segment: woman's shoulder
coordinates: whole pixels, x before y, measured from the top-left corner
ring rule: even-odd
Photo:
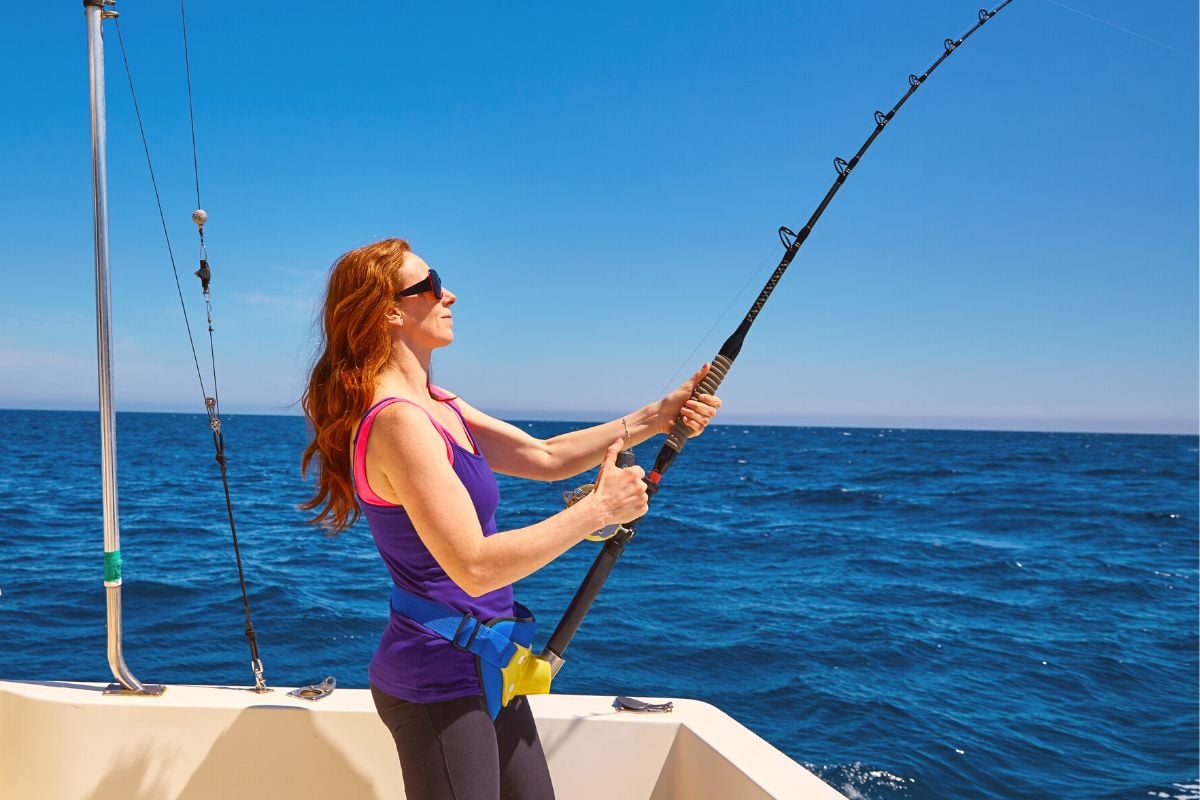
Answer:
[[[373,417],[374,427],[383,428],[397,426],[407,426],[422,421],[428,424],[429,414],[415,399],[396,396],[390,396],[377,400],[372,407],[372,412],[367,413]]]
[[[444,451],[448,447],[440,427],[428,411],[414,401],[396,397],[397,402],[390,403],[380,408],[372,422],[370,440],[380,453],[404,459],[423,459],[431,453]]]

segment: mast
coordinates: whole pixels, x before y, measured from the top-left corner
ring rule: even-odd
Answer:
[[[126,666],[122,651],[121,561],[117,501],[115,425],[112,391],[108,233],[106,157],[106,122],[104,76],[103,19],[117,17],[117,12],[104,8],[115,4],[115,0],[83,0],[88,31],[93,180],[98,370],[104,546],[104,584],[106,588],[108,660],[113,675],[118,683],[110,685],[105,691],[141,694],[162,694],[163,686],[144,685],[135,678]]]

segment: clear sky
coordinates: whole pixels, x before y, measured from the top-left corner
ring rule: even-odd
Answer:
[[[587,418],[648,403],[717,351],[782,253],[775,228],[801,226],[834,179],[833,156],[850,157],[873,127],[872,112],[890,108],[917,74],[976,19],[978,1],[706,3],[247,3],[216,0],[187,6],[202,202],[208,212],[218,367],[225,412],[293,413],[316,342],[312,321],[328,266],[344,250],[388,235],[406,236],[458,295],[455,344],[436,358],[436,380],[485,409],[509,418]],[[1050,430],[1197,431],[1197,4],[1192,0],[1016,0],[940,68],[883,133],[827,212],[765,309],[723,387],[725,421]],[[0,39],[0,153],[0,408],[95,408],[96,388],[86,37],[79,0],[9,5]],[[203,410],[112,22],[108,24],[109,157],[116,398],[121,410]],[[118,8],[193,326],[202,335],[191,150],[178,4],[121,0]]]

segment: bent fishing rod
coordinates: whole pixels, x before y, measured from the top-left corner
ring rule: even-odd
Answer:
[[[836,179],[806,223],[797,233],[784,226],[778,231],[786,252],[742,321],[712,360],[708,373],[695,389],[692,396],[715,393],[741,350],[747,333],[795,256],[834,197],[857,166],[868,149],[909,99],[941,64],[973,34],[1013,0],[1006,0],[991,10],[979,9],[977,22],[957,39],[945,38],[943,53],[920,75],[908,75],[908,89],[888,112],[875,111],[875,128],[851,159],[834,158]],[[539,658],[550,663],[552,672],[556,674],[564,662],[563,654],[629,541],[642,517],[621,527],[605,542]],[[672,430],[657,456],[651,470],[644,478],[651,499],[659,490],[662,478],[683,450],[690,433],[681,414],[676,419]],[[633,462],[629,453],[619,466],[627,466]]]

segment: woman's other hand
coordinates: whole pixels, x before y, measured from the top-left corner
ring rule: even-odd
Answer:
[[[623,469],[616,466],[616,458],[624,446],[624,439],[617,439],[607,450],[595,482],[595,487],[590,496],[599,506],[606,525],[614,523],[623,523],[638,519],[648,512],[648,496],[643,478],[645,473],[641,467],[635,465]]]
[[[678,417],[682,416],[685,425],[690,431],[689,436],[696,436],[702,433],[722,405],[721,400],[714,395],[702,393],[693,398],[692,393],[709,371],[709,364],[705,363],[694,375],[660,401],[658,413],[660,430],[664,433],[670,433]]]

